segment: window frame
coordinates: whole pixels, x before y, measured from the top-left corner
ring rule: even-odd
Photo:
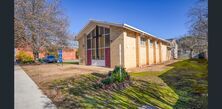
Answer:
[[[96,35],[97,35],[96,32],[96,27],[89,32],[86,36],[87,38],[87,50],[91,50],[92,52],[91,51],[92,60],[105,60],[105,48],[110,48],[110,28],[105,27],[101,26],[98,26],[98,34],[99,32],[98,41],[99,39],[98,43],[99,47],[98,45],[98,58],[97,55],[96,38],[97,38]],[[91,48],[88,49],[88,40],[92,41],[91,42]],[[108,47],[106,44],[107,36],[109,36],[108,41],[109,39],[109,42]],[[101,40],[102,36],[104,39],[103,46],[101,46]],[[90,35],[90,38],[87,37]],[[103,53],[102,55],[101,53],[102,51]],[[100,31],[102,30],[103,32]],[[103,55],[103,58],[102,56]]]
[[[145,46],[146,44],[147,39],[145,37],[141,37],[140,40],[140,44],[141,46]]]
[[[156,41],[155,44],[156,42],[156,47],[158,50],[159,46],[159,42]]]
[[[150,47],[153,47],[153,40],[150,40]]]

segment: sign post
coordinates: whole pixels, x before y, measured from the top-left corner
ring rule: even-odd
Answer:
[[[60,64],[61,62],[63,66],[62,53],[62,49],[59,49],[58,52],[58,61]]]

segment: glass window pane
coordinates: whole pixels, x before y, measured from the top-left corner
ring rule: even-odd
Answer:
[[[99,58],[100,60],[104,60],[105,56],[104,58],[105,54],[104,48],[100,48],[102,49],[99,49]]]
[[[104,61],[105,57],[105,49],[104,48],[100,51],[102,52],[101,59],[103,59]]]
[[[93,29],[91,33],[93,38],[94,37],[96,36],[95,33],[95,29]]]
[[[98,49],[99,53],[98,51],[99,54],[98,59],[101,59],[101,53],[102,55],[101,49]]]
[[[146,38],[142,38],[142,36],[140,42],[141,45],[145,45],[146,41]]]
[[[104,28],[103,27],[99,27],[99,35],[103,35],[104,33]]]
[[[96,58],[98,61],[99,57],[99,49],[96,49]]]
[[[89,33],[87,36],[87,40],[91,38],[91,35]]]
[[[154,41],[150,40],[150,47],[154,46],[153,45],[153,42]]]
[[[96,38],[93,38],[92,41],[92,48],[96,48]]]
[[[100,40],[99,47],[105,47],[105,37],[103,36],[101,37],[99,37],[99,42]]]
[[[105,47],[109,47],[110,45],[110,35],[108,34],[106,35],[105,36]]]
[[[95,49],[92,49],[92,59],[95,59],[96,55]]]
[[[105,28],[105,34],[109,34],[110,33],[110,29],[109,28]]]
[[[156,48],[160,47],[159,46],[158,44],[160,43],[156,42]]]
[[[87,39],[87,49],[91,49],[91,39]]]

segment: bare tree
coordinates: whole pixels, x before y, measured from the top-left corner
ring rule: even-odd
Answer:
[[[178,45],[180,49],[186,50],[190,51],[190,58],[192,58],[193,52],[201,53],[202,52],[207,52],[208,50],[208,0],[198,0],[196,4],[190,10],[188,14],[189,19],[190,29],[188,35],[186,35],[182,37],[178,40]]]
[[[26,37],[24,37],[25,35],[25,27],[22,22],[15,18],[14,21],[15,25],[14,28],[15,32],[14,30],[15,39],[14,37],[15,42],[14,40],[15,44],[15,46],[18,47],[23,47],[28,46],[24,44],[28,44],[26,42]]]
[[[15,40],[16,38],[15,43],[21,43],[24,45],[28,45],[31,47],[35,59],[38,59],[39,55],[40,49],[45,49],[51,47],[51,46],[59,48],[66,44],[66,41],[68,33],[67,31],[68,25],[67,17],[64,15],[62,10],[60,7],[60,1],[58,0],[15,0]],[[24,38],[25,42],[21,40]]]
[[[178,47],[183,51],[190,51],[190,54],[189,55],[191,59],[193,56],[194,51],[198,48],[199,44],[198,46],[197,41],[195,37],[193,36],[183,36],[185,37],[180,37],[182,38],[178,39]]]
[[[207,51],[208,45],[208,0],[198,0],[194,7],[193,6],[189,12],[188,17],[189,15],[190,21],[189,19],[190,28],[189,32],[191,36],[195,37],[195,45],[199,46],[195,49],[198,49],[196,50],[202,52]]]

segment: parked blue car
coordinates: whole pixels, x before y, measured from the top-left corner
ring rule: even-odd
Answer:
[[[48,57],[47,55],[44,59],[44,62],[49,63],[56,63],[57,61],[58,60],[54,57],[56,56],[50,55]]]

